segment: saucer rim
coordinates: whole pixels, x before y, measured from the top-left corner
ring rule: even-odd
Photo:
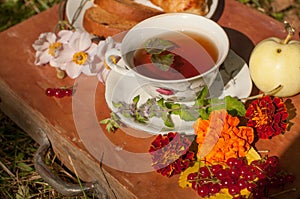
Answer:
[[[223,87],[228,87],[222,93],[219,97],[224,97],[230,95],[237,98],[241,99],[250,96],[253,86],[248,65],[240,56],[230,49],[230,53],[234,53],[238,57],[243,60],[244,64],[238,74]],[[155,135],[172,131],[176,131],[182,134],[190,135],[194,133],[192,126],[194,121],[190,122],[184,121],[180,119],[179,120],[187,126],[191,130],[186,130],[183,127],[184,131],[180,130],[182,126],[175,127],[174,129],[162,129],[158,132],[142,124],[137,122],[131,121],[129,119],[124,121],[124,117],[120,114],[116,114],[121,118],[122,123],[129,127],[149,133]],[[112,104],[113,98],[113,94],[112,90],[115,90],[116,87],[118,87],[118,82],[114,84],[111,79],[117,77],[117,81],[121,81],[123,75],[118,73],[119,72],[111,71],[107,78],[105,84],[105,100],[109,109],[113,112],[116,110]],[[249,92],[245,92],[243,96],[235,96],[231,92],[227,92],[231,87],[234,91],[241,90],[245,90],[238,87],[236,87],[234,81],[239,81],[242,75],[246,75],[248,77],[248,81],[243,81],[243,88],[248,88],[247,91]],[[142,90],[138,86],[132,93],[136,93],[135,95],[126,95],[129,97],[124,102],[129,102],[131,98],[137,95],[142,95],[149,98],[152,97],[148,93],[144,92],[137,93],[138,90]],[[155,118],[149,118],[153,121],[150,123],[155,122]],[[128,73],[133,73],[129,71]],[[159,122],[163,123],[162,121]],[[174,116],[177,117],[179,116]]]

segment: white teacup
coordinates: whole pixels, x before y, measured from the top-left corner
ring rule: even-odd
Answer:
[[[125,75],[132,75],[137,78],[140,85],[147,93],[156,98],[163,98],[170,101],[179,102],[190,102],[195,100],[204,85],[210,87],[216,78],[219,71],[219,66],[224,62],[229,50],[229,41],[227,35],[221,26],[209,19],[199,15],[184,13],[168,13],[149,18],[139,23],[127,32],[122,42],[120,50],[116,49],[112,49],[106,52],[105,57],[105,61],[110,68]],[[146,44],[151,46],[150,51],[152,62],[156,62],[163,63],[167,60],[167,64],[138,63],[139,58],[136,55],[139,50],[144,50]],[[122,61],[115,64],[113,57],[120,57]],[[157,49],[169,56],[164,56],[161,54],[157,55]],[[170,40],[172,45],[168,45]],[[209,43],[206,47],[204,43]],[[167,51],[163,49],[169,47]],[[191,66],[188,69],[187,65]],[[154,65],[157,68],[153,69]]]

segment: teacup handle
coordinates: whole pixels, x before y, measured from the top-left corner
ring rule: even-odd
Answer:
[[[105,62],[111,70],[113,70],[121,74],[129,76],[133,76],[133,74],[128,72],[131,71],[127,68],[125,64],[123,65],[118,64],[118,61],[115,61],[122,57],[121,52],[119,49],[113,48],[109,50],[105,53]]]

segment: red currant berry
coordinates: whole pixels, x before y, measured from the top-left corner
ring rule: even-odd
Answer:
[[[253,181],[255,178],[256,177],[254,172],[250,171],[247,172],[247,173],[242,176],[248,181]]]
[[[286,184],[287,183],[293,183],[295,179],[295,176],[292,174],[287,174],[285,177]]]
[[[56,87],[54,96],[58,98],[61,98],[65,96],[65,93],[63,89],[57,88]]]
[[[273,167],[277,168],[279,165],[279,158],[276,156],[271,156],[267,158],[266,163],[268,164],[272,167]]]
[[[236,168],[239,168],[246,165],[248,166],[248,163],[246,159],[244,158],[237,158],[237,160],[234,165]]]
[[[242,166],[240,169],[240,174],[241,176],[245,176],[249,171],[250,167],[249,169],[249,166]]]
[[[255,199],[263,199],[265,196],[263,189],[256,189],[252,191],[252,198]]]
[[[206,167],[202,167],[199,169],[200,177],[203,178],[209,178],[210,176],[210,172],[208,168]]]
[[[278,167],[274,167],[270,166],[268,167],[264,170],[265,174],[269,177],[272,177],[276,175],[278,170]]]
[[[46,95],[50,97],[54,96],[55,94],[55,90],[52,88],[47,88],[45,92]]]
[[[229,177],[226,177],[222,179],[221,182],[221,187],[223,188],[227,188],[234,184],[233,180]]]
[[[209,191],[211,194],[215,194],[220,192],[221,188],[221,185],[217,183],[215,183],[211,185]]]
[[[198,194],[202,197],[206,197],[209,193],[209,189],[208,185],[203,185],[199,187],[198,190]]]
[[[285,178],[285,176],[281,176],[283,175],[279,176],[278,177],[278,181],[279,185],[284,185],[286,183]]]
[[[215,175],[218,179],[222,179],[226,177],[228,177],[228,169],[220,169],[222,170],[218,170],[215,174]]]
[[[197,173],[191,173],[187,176],[187,180],[190,181],[195,181],[197,178]]]
[[[247,190],[251,192],[255,190],[257,187],[258,186],[254,183],[248,183],[247,186]]]
[[[233,196],[240,193],[241,189],[236,185],[232,185],[228,187],[228,191],[230,195],[231,194]]]
[[[266,174],[264,173],[265,172],[259,169],[257,169],[256,171],[255,169],[255,174],[257,178],[258,176],[258,179],[265,179],[266,178]]]
[[[237,158],[232,158],[234,157],[227,159],[226,163],[229,167],[233,167],[235,163]]]
[[[281,186],[280,181],[278,177],[271,177],[273,178],[269,179],[268,185],[271,187],[275,188],[276,187],[280,186],[280,184]]]
[[[66,88],[68,89],[64,89],[66,97],[67,96],[72,96],[73,92],[72,89]]]
[[[238,180],[236,184],[241,188],[239,189],[243,189],[247,187],[248,183],[244,178],[242,178]]]
[[[266,179],[261,179],[256,182],[256,183],[258,187],[265,187],[268,183]]]
[[[219,164],[215,164],[217,165],[213,165],[210,167],[210,171],[215,175],[219,170],[223,169],[223,166]]]
[[[228,170],[228,174],[231,178],[235,180],[239,178],[240,176],[240,170],[233,168],[232,168]]]

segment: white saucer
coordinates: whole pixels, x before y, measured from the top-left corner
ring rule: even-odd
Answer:
[[[244,60],[231,50],[230,51],[224,63],[224,67],[220,68],[220,74],[226,79],[225,69],[228,72],[233,73],[234,77],[230,79],[226,85],[221,88],[216,87],[213,89],[220,89],[220,98],[222,98],[229,95],[233,97],[237,97],[241,99],[249,96],[251,92],[252,88],[252,82],[250,76],[248,67]],[[107,103],[109,107],[113,112],[117,111],[112,102],[124,102],[130,104],[135,96],[140,95],[140,99],[139,103],[144,103],[147,99],[151,98],[142,88],[142,87],[129,71],[128,76],[119,74],[118,72],[111,71],[107,78],[106,82],[105,97]],[[175,125],[175,129],[170,129],[164,126],[162,119],[153,117],[147,124],[144,124],[136,122],[130,118],[125,118],[122,114],[118,114],[122,122],[126,125],[132,128],[143,131],[153,134],[161,134],[166,133],[171,131],[175,131],[180,133],[189,135],[194,134],[192,126],[194,122],[186,122],[182,120],[177,116],[171,115]],[[217,82],[216,85],[220,85],[220,82]],[[217,81],[222,81],[221,77]]]
[[[82,0],[67,0],[66,7],[66,15],[69,22],[71,22],[76,11],[80,5]],[[84,6],[79,16],[75,22],[74,25],[75,28],[79,29],[84,30],[83,25],[83,18],[85,10],[86,10],[94,5],[93,1],[92,0],[88,0]],[[216,10],[218,5],[218,0],[210,0],[211,4],[209,6],[209,11],[205,16],[205,17],[210,18],[212,17]],[[133,0],[136,2],[144,5],[147,6],[155,8],[159,10],[161,10],[161,8],[157,6],[156,6],[149,0]]]

